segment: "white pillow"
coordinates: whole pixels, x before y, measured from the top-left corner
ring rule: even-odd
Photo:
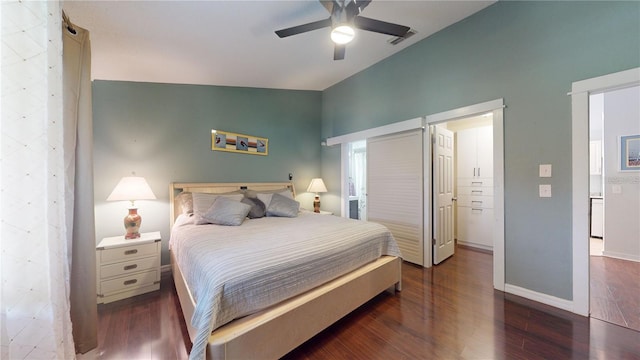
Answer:
[[[176,201],[180,204],[181,212],[182,214],[193,213],[193,200],[191,192],[181,192],[180,194],[176,196]]]
[[[231,226],[240,226],[251,209],[250,205],[221,196],[217,198],[213,204],[203,216],[203,219],[212,224]]]
[[[208,223],[203,217],[204,215],[214,203],[218,197],[222,197],[236,201],[240,202],[244,196],[243,194],[219,194],[197,193],[192,193],[193,203],[193,209],[195,218],[193,224],[200,225]]]

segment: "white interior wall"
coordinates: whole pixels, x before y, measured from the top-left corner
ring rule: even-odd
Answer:
[[[604,131],[605,207],[604,237],[605,241],[604,255],[631,260],[640,261],[640,206],[640,171],[620,171],[620,136],[640,134],[640,86],[633,87],[606,92],[604,96]]]
[[[598,94],[590,95],[589,100],[589,140],[592,141],[602,140],[603,134],[603,123],[604,101],[604,93],[600,93]],[[598,175],[590,175],[590,180],[589,184],[590,190],[590,194],[597,195],[602,195],[603,174]]]

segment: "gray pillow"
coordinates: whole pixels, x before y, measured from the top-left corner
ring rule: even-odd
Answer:
[[[218,197],[203,216],[203,219],[210,223],[220,225],[237,226],[241,225],[249,212],[251,208],[251,206],[238,201],[223,197]]]
[[[221,197],[227,198],[235,201],[240,202],[244,196],[238,193],[217,194],[203,193],[192,193],[193,205],[193,209],[195,216],[194,224],[199,225],[210,223],[211,222],[204,218],[205,213],[208,211],[216,200]]]
[[[267,216],[284,217],[297,217],[299,210],[300,204],[296,201],[280,194],[277,193],[272,195],[271,200],[267,209],[266,214]]]
[[[261,218],[266,215],[266,206],[262,201],[257,198],[250,198],[244,197],[241,202],[251,206],[248,216],[250,219]]]

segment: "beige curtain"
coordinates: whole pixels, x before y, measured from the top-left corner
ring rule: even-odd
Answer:
[[[91,85],[90,72],[91,57],[89,32],[65,20],[62,27],[63,37],[63,113],[65,125],[64,139],[65,143],[65,183],[66,213],[72,215],[67,218],[67,227],[68,245],[72,254],[70,284],[71,319],[73,326],[73,335],[76,351],[83,354],[97,346],[96,264],[93,186],[93,151]]]

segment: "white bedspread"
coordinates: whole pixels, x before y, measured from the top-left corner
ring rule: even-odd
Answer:
[[[401,256],[396,243],[388,229],[379,224],[305,212],[301,212],[297,218],[284,218],[274,217],[246,220],[241,226],[189,225],[173,226],[170,247],[196,302],[195,311],[191,322],[197,331],[189,359],[204,359],[209,334],[215,329],[234,319],[250,314],[311,289],[385,255]]]

